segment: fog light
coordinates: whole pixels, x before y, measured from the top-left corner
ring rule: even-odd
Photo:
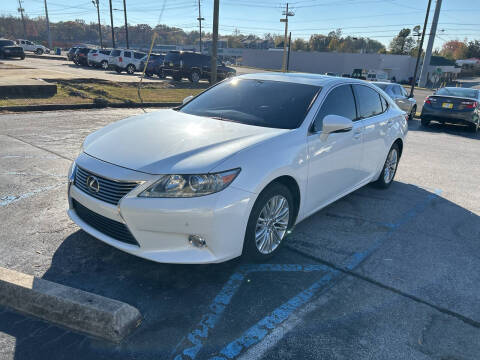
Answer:
[[[196,247],[201,248],[206,246],[206,240],[202,237],[198,235],[190,235],[189,238],[189,242]]]

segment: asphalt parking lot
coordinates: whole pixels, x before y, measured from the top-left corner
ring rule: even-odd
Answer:
[[[0,266],[126,302],[138,308],[144,317],[141,326],[119,345],[72,332],[37,319],[0,307],[0,359],[233,359],[463,359],[479,360],[480,349],[480,137],[460,127],[435,125],[427,129],[421,128],[417,119],[410,122],[410,130],[395,182],[387,191],[367,186],[330,205],[297,226],[279,255],[266,264],[251,264],[238,259],[223,264],[194,266],[159,264],[137,258],[110,247],[81,231],[67,217],[66,176],[69,165],[87,134],[111,122],[142,111],[105,109],[101,110],[11,114],[0,115]]]

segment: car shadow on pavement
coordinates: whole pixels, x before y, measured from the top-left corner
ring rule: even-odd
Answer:
[[[433,121],[426,127],[421,125],[420,120],[409,120],[409,131],[418,131],[436,133],[443,133],[460,136],[467,138],[476,139],[480,139],[480,131],[477,133],[473,132],[468,126],[460,124],[451,124],[447,123],[443,124],[439,122]]]
[[[366,186],[332,204],[298,224],[289,238],[288,247],[284,247],[269,264],[320,264],[316,259],[342,267],[358,254],[373,252],[353,271],[361,270],[362,275],[462,314],[466,317],[477,317],[476,305],[480,300],[480,289],[471,285],[480,282],[480,251],[478,245],[480,234],[480,217],[468,210],[432,192],[410,184],[396,182],[386,191]],[[16,338],[15,359],[84,359],[99,358],[132,359],[171,358],[183,349],[177,347],[197,325],[229,278],[246,264],[241,258],[220,264],[202,265],[176,265],[155,263],[128,254],[109,246],[79,230],[69,235],[53,255],[51,266],[42,278],[129,303],[139,309],[143,316],[143,322],[137,330],[120,344],[112,344],[71,332],[35,319],[24,319],[22,315],[0,310],[0,331]],[[318,280],[319,274],[265,272],[250,276],[240,287],[217,324],[202,340],[202,349],[196,359],[210,358],[231,341],[237,338],[267,314]],[[301,256],[301,252],[308,253],[308,257]],[[392,264],[396,267],[384,268]]]

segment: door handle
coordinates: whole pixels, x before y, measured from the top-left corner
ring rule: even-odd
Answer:
[[[361,136],[361,131],[355,131],[353,135],[354,140],[355,139],[359,139]]]

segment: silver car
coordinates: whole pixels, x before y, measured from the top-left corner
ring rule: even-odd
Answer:
[[[404,88],[400,85],[395,83],[383,82],[370,82],[375,85],[381,89],[391,97],[400,108],[409,114],[409,120],[413,119],[416,113],[417,107],[415,98],[409,96]]]

